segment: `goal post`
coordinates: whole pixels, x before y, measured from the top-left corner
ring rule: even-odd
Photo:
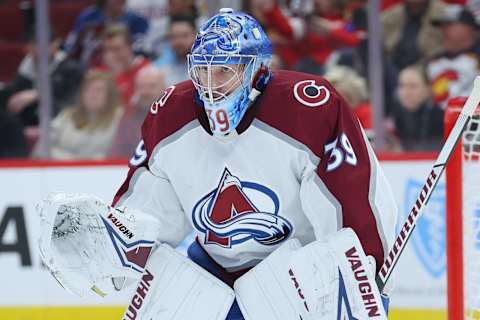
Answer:
[[[446,198],[447,256],[447,290],[448,320],[475,319],[480,319],[480,116],[480,110],[478,106],[474,115],[465,129],[446,167]],[[459,97],[450,100],[445,111],[445,138],[450,133],[467,98]]]

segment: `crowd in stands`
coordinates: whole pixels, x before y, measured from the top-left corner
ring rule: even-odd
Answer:
[[[51,145],[51,158],[61,160],[129,158],[140,140],[140,127],[152,103],[169,86],[188,79],[186,56],[194,40],[198,26],[219,7],[226,6],[245,11],[255,17],[262,25],[271,39],[274,50],[272,69],[288,69],[322,75],[332,83],[349,104],[370,138],[374,138],[368,79],[368,55],[367,0],[210,0],[50,0],[49,70],[52,90],[52,119],[49,140],[41,136],[39,129],[39,102],[34,0],[0,0],[0,15],[11,22],[12,27],[0,29],[0,158],[39,158],[45,142]],[[382,62],[384,73],[384,124],[387,136],[387,152],[439,151],[443,138],[443,116],[447,101],[452,97],[468,95],[480,68],[480,0],[382,0],[381,4],[382,44]]]

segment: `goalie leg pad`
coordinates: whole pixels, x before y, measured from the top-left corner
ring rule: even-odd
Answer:
[[[199,243],[196,239],[189,247],[187,252],[190,259],[214,276],[221,280],[232,288],[235,281],[237,279],[247,272],[251,268],[233,272],[229,272],[223,268],[212,259]],[[234,301],[229,312],[225,320],[244,320],[242,314],[236,301]]]
[[[240,309],[246,320],[251,320],[260,319],[264,320],[289,319],[299,319],[300,314],[305,319],[306,313],[300,305],[303,295],[300,288],[298,291],[291,289],[292,281],[288,272],[288,262],[292,254],[297,250],[301,248],[300,242],[296,239],[290,239],[272,253],[264,260],[237,280],[234,285],[235,294]]]
[[[320,320],[343,319],[386,319],[380,294],[374,280],[374,269],[370,269],[368,260],[355,233],[350,229],[343,229],[325,241],[315,241],[302,248],[297,240],[289,240],[266,259],[235,282],[234,286],[238,302],[241,310],[247,320],[264,319],[313,319]]]
[[[161,320],[165,319],[174,320],[224,320],[235,298],[233,290],[227,285],[191,261],[168,246],[162,244],[153,252],[148,261],[142,278],[122,319],[127,320]]]

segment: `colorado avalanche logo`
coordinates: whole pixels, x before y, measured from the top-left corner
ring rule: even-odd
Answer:
[[[263,245],[275,245],[288,238],[292,231],[292,225],[285,218],[278,216],[279,206],[278,196],[270,189],[257,183],[241,181],[225,168],[221,179],[218,188],[212,191],[200,200],[194,207],[192,213],[192,219],[196,229],[205,234],[205,244],[216,244],[223,247],[229,248],[233,245],[239,244],[252,239]],[[247,194],[257,194],[261,200],[262,208],[271,208],[273,213],[261,211],[254,205]]]

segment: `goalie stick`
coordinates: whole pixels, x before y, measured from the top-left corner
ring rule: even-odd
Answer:
[[[432,193],[434,190],[457,143],[480,101],[480,76],[477,76],[474,82],[473,88],[455,124],[437,158],[417,198],[413,207],[410,211],[404,223],[380,269],[379,273],[376,278],[376,282],[381,293],[382,292],[396,264],[416,226],[417,221],[421,215],[424,208],[428,202]]]

